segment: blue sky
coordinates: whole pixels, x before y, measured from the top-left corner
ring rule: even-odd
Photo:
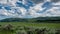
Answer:
[[[60,0],[54,0],[56,1],[52,0],[11,0],[13,1],[9,0],[8,1],[7,3],[7,0],[0,0],[0,19],[13,17],[24,18],[30,18],[43,17],[50,16],[48,17],[55,16],[60,16],[60,1],[59,3]],[[56,6],[58,7],[53,7]]]

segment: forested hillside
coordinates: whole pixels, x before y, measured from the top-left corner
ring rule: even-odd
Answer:
[[[32,18],[30,19],[24,18],[8,18],[1,20],[0,21],[1,22],[60,22],[60,17],[40,17],[36,18]]]

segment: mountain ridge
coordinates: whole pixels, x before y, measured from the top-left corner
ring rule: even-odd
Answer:
[[[0,21],[1,22],[56,22],[56,21],[60,22],[60,17],[37,17],[39,18],[34,18],[28,19],[30,18],[26,19],[28,18],[8,18],[1,20]]]

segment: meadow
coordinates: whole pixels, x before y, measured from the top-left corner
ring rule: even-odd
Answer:
[[[39,29],[40,30],[40,29],[43,30],[45,28],[45,31],[48,30],[49,32],[44,34],[56,34],[56,31],[55,30],[59,30],[58,34],[60,34],[60,33],[59,33],[60,32],[60,23],[29,23],[29,22],[0,22],[0,34],[19,34],[19,33],[16,33],[16,31],[18,32],[19,31],[20,32],[20,34],[22,33],[19,30],[22,30],[25,31],[25,32],[28,31],[28,28],[30,29],[31,28],[32,31],[33,31],[34,29],[37,29],[38,30]],[[34,31],[33,33],[32,32],[28,34],[38,34],[38,33],[35,33],[36,31]],[[13,27],[10,27],[10,26],[13,26]],[[12,29],[12,31],[9,30]],[[10,29],[7,28],[9,27]],[[10,24],[10,26],[8,24]],[[39,34],[41,34],[40,32]],[[27,33],[24,33],[27,34]],[[7,27],[7,26],[9,26]],[[4,28],[5,27],[5,29]],[[25,28],[24,28],[25,27]],[[33,30],[32,29],[33,29]],[[42,34],[43,34],[43,33]]]

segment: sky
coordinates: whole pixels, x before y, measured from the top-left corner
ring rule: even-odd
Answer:
[[[60,0],[0,0],[0,19],[11,18],[16,18],[14,17],[19,18],[31,18],[44,17],[51,17],[60,16]]]

